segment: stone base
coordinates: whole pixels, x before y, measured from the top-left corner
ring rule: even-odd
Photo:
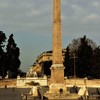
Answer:
[[[51,81],[50,79],[51,83],[49,86],[49,91],[47,91],[44,95],[45,98],[49,100],[78,100],[80,96],[77,94],[70,94],[68,90],[67,92],[67,90],[64,78],[64,68],[63,64],[53,64],[50,69],[51,69]]]
[[[48,91],[44,94],[44,98],[47,100],[79,100],[80,96],[77,94],[70,94],[69,90],[68,92],[66,86],[63,84],[51,84],[49,87],[49,91]],[[61,89],[64,91],[60,92],[60,90]]]
[[[66,84],[61,84],[57,83],[55,84],[51,84],[49,87],[49,93],[60,93],[60,89],[64,90],[63,91],[63,93],[68,93],[67,89],[65,85]]]
[[[59,84],[65,83],[64,78],[64,68],[63,64],[53,64],[50,69],[51,69],[51,83],[55,83],[53,84],[57,83],[61,83]]]
[[[77,94],[57,94],[55,95],[53,94],[48,93],[44,95],[44,100],[81,100],[81,97]]]

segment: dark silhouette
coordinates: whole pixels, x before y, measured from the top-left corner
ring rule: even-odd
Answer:
[[[69,47],[66,48],[66,49],[64,61],[63,63],[65,68],[64,71],[64,75],[68,77],[74,75],[74,71],[73,62],[73,58],[72,60],[71,55]]]
[[[5,66],[5,59],[6,61],[5,57],[5,53],[3,49],[5,45],[2,44],[4,43],[6,39],[5,32],[4,34],[1,30],[0,32],[0,77],[1,75],[3,79],[6,75],[6,70],[7,70]]]
[[[7,60],[7,65],[9,69],[9,78],[16,78],[18,74],[18,70],[20,66],[20,62],[21,63],[19,59],[20,51],[20,50],[17,46],[13,38],[13,34],[12,33],[9,37],[7,46],[6,50],[7,50],[6,54]]]
[[[43,70],[43,73],[48,76],[51,75],[51,72],[50,68],[52,64],[52,61],[46,61],[42,63],[44,64],[42,66]]]
[[[83,38],[73,39],[72,44],[69,45],[66,49],[66,51],[64,61],[65,71],[65,75],[68,77],[72,77],[74,74],[74,67],[75,65],[76,72],[76,76],[79,77],[92,77],[94,73],[94,76],[95,74],[96,73],[100,73],[99,72],[100,70],[100,54],[99,56],[100,49],[97,49],[96,44],[91,40],[87,38],[86,37],[85,35]],[[73,54],[75,54],[75,59],[73,58]],[[93,69],[97,69],[97,72],[94,72],[96,71]],[[100,76],[99,74],[96,74],[97,75],[99,75],[98,77],[100,77]],[[96,56],[97,54],[98,56],[98,57]],[[97,66],[99,67],[96,67]]]
[[[59,90],[60,95],[61,94],[63,94],[63,89],[61,87]]]
[[[91,76],[90,71],[90,62],[93,52],[92,47],[89,45],[88,44],[86,40],[86,36],[85,35],[82,39],[81,37],[81,43],[78,49],[78,71],[77,69],[78,73],[78,76],[83,77]]]
[[[100,47],[98,47],[94,50],[93,55],[91,61],[91,73],[94,78],[100,78]]]
[[[78,87],[74,85],[74,86],[70,88],[70,93],[78,93]]]
[[[98,88],[96,88],[96,92],[99,96],[100,94],[100,92]]]

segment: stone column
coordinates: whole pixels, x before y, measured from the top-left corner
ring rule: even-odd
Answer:
[[[52,54],[53,58],[53,63],[51,67],[51,83],[55,83],[53,84],[58,83],[64,83],[64,67],[62,61],[62,42],[61,27],[61,17],[60,4],[60,0],[53,0],[53,56]]]

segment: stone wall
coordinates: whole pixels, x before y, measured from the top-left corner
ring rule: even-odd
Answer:
[[[12,79],[0,80],[0,87],[4,87],[6,85],[9,87],[14,87],[19,86],[20,87],[27,86],[27,84],[25,84],[32,81],[37,82],[38,82],[43,86],[51,85],[50,84],[50,78],[47,79],[47,78],[42,79],[44,78],[17,78],[17,81],[16,79]],[[80,87],[84,86],[84,79],[79,79],[77,78],[76,80],[72,79],[66,79],[66,86],[69,87],[75,85],[75,81],[76,83],[76,85]],[[92,80],[86,80],[86,85],[89,87],[100,87],[100,79],[96,79]]]
[[[4,80],[0,80],[0,87],[4,87],[5,85],[9,87],[15,87],[16,85],[16,79],[6,79]]]
[[[29,84],[29,83],[33,82],[38,83],[42,86],[47,86],[47,77],[37,78],[39,77],[30,77],[22,78],[18,77],[17,80],[17,87],[19,87],[28,86]]]
[[[100,87],[100,79],[89,80],[85,79],[81,79],[75,78],[77,79],[66,79],[66,86],[72,86],[76,84],[77,86],[81,87],[85,85],[88,87]]]

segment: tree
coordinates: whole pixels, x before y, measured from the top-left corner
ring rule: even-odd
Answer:
[[[72,59],[69,47],[66,48],[66,49],[64,61],[63,63],[65,68],[64,73],[64,75],[70,77],[68,76],[73,76],[74,70],[73,63],[73,59]]]
[[[92,77],[96,78],[100,78],[100,47],[98,47],[94,50],[93,55],[91,61],[91,68],[92,66],[91,71]]]
[[[6,38],[5,33],[4,34],[1,30],[0,32],[0,76],[5,77],[6,73],[6,69],[4,63],[5,65],[5,53],[3,49],[4,45],[2,44],[5,42]]]
[[[68,46],[69,48],[72,52],[76,50],[77,52],[78,50],[78,49],[81,44],[81,38],[76,38],[78,39],[73,39],[72,41]],[[92,40],[88,38],[86,38],[87,44],[91,46],[93,50],[97,48],[97,47],[96,43]],[[86,36],[85,35],[85,37],[86,37]]]
[[[20,51],[20,50],[17,46],[13,38],[13,34],[12,33],[9,37],[7,46],[6,50],[7,50],[6,54],[7,60],[7,65],[5,66],[8,66],[9,71],[11,74],[12,79],[13,78],[17,77],[18,73],[18,70],[20,66],[20,62],[21,63],[19,59]]]
[[[84,37],[76,39],[72,39],[74,40],[70,43],[72,44],[69,44],[67,49],[66,50],[64,62],[65,70],[65,72],[67,76],[71,76],[74,75],[74,60],[75,60],[75,65],[76,73],[77,77],[83,77],[90,76],[91,74],[90,69],[92,68],[91,65],[91,60],[93,52],[93,50],[95,50],[97,46],[95,42],[92,42],[94,41],[88,38],[87,39],[85,35]],[[75,58],[75,59],[73,57],[73,53],[74,53],[76,57]]]
[[[86,39],[86,36],[83,36],[85,37],[81,38],[81,43],[78,49],[78,76],[83,77],[90,76],[90,63],[93,52],[92,48],[89,44],[88,46],[88,43]]]

